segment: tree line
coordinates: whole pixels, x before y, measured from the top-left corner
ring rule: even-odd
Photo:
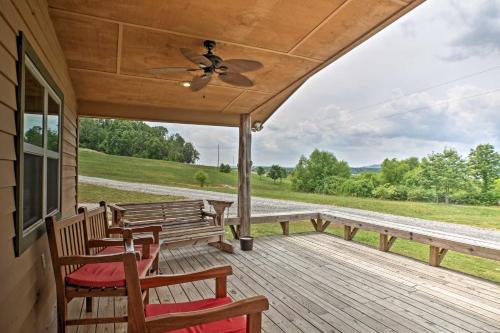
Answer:
[[[491,144],[482,144],[471,150],[467,157],[461,157],[455,149],[447,148],[442,152],[432,153],[421,159],[414,157],[401,160],[395,159],[385,159],[381,166],[380,172],[362,172],[353,176],[347,162],[339,160],[330,152],[314,150],[308,158],[302,155],[291,177],[292,188],[297,191],[336,195],[347,195],[361,197],[373,197],[382,199],[439,202],[462,204],[498,204],[500,200],[500,155]]]
[[[185,141],[181,135],[175,134],[170,135],[167,128],[160,126],[152,127],[141,121],[111,120],[103,119],[80,118],[79,137],[81,147],[103,152],[108,154],[139,157],[143,158],[164,160],[187,163],[195,163],[199,158],[199,153],[195,148],[193,144]]]

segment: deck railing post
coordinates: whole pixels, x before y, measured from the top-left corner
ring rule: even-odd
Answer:
[[[238,193],[238,214],[240,221],[240,236],[250,236],[250,225],[251,203],[250,178],[251,176],[251,116],[248,114],[243,114],[240,116],[239,139],[239,149],[238,170],[239,174]]]

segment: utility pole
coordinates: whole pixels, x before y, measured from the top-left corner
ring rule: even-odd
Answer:
[[[217,167],[221,166],[220,165],[220,148],[218,143],[217,148]]]

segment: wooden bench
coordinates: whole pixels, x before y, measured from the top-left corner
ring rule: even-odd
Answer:
[[[264,214],[254,214],[251,218],[251,224],[280,223],[285,236],[289,234],[289,222],[310,220],[315,230],[323,233],[329,225],[335,225],[343,227],[343,238],[349,241],[353,239],[359,230],[366,230],[379,233],[379,242],[378,249],[385,252],[389,251],[398,238],[414,241],[430,246],[429,255],[429,264],[433,266],[439,266],[448,250],[451,250],[467,254],[500,261],[500,244],[497,242],[484,240],[473,237],[443,232],[405,224],[400,224],[384,220],[381,218],[367,217],[359,214],[336,211],[332,210],[318,212],[308,211]],[[238,237],[237,227],[239,226],[239,217],[230,217],[226,219],[226,224],[230,226],[234,237]]]
[[[171,247],[176,247],[203,243],[207,243],[226,252],[233,253],[233,246],[225,240],[224,217],[224,211],[233,203],[225,201],[208,200],[208,202],[214,209],[215,213],[209,213],[204,210],[204,204],[203,200],[181,200],[179,201],[173,201],[146,203],[121,203],[109,206],[112,212],[112,220],[114,226],[130,226],[149,225],[153,224],[162,226],[162,232],[160,232],[160,238],[164,246]]]

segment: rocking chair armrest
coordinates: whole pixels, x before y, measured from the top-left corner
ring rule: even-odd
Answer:
[[[149,277],[141,278],[140,282],[141,286],[141,289],[146,289],[178,284],[189,282],[211,279],[213,278],[218,279],[227,278],[227,276],[232,275],[232,269],[230,265],[226,265],[224,266],[218,266],[212,267],[208,269],[185,274],[165,275],[157,275]]]
[[[68,256],[58,257],[58,261],[61,266],[72,265],[81,265],[99,263],[109,263],[114,262],[123,261],[124,257],[124,253],[118,253],[120,254],[98,255],[82,255]],[[137,252],[135,252],[136,257],[139,261],[141,255]]]
[[[161,332],[179,329],[193,326],[241,316],[245,315],[249,315],[247,323],[249,324],[252,319],[252,315],[260,314],[269,308],[268,299],[264,296],[256,296],[221,306],[203,310],[178,313],[167,314],[146,318],[146,325],[151,333]]]

